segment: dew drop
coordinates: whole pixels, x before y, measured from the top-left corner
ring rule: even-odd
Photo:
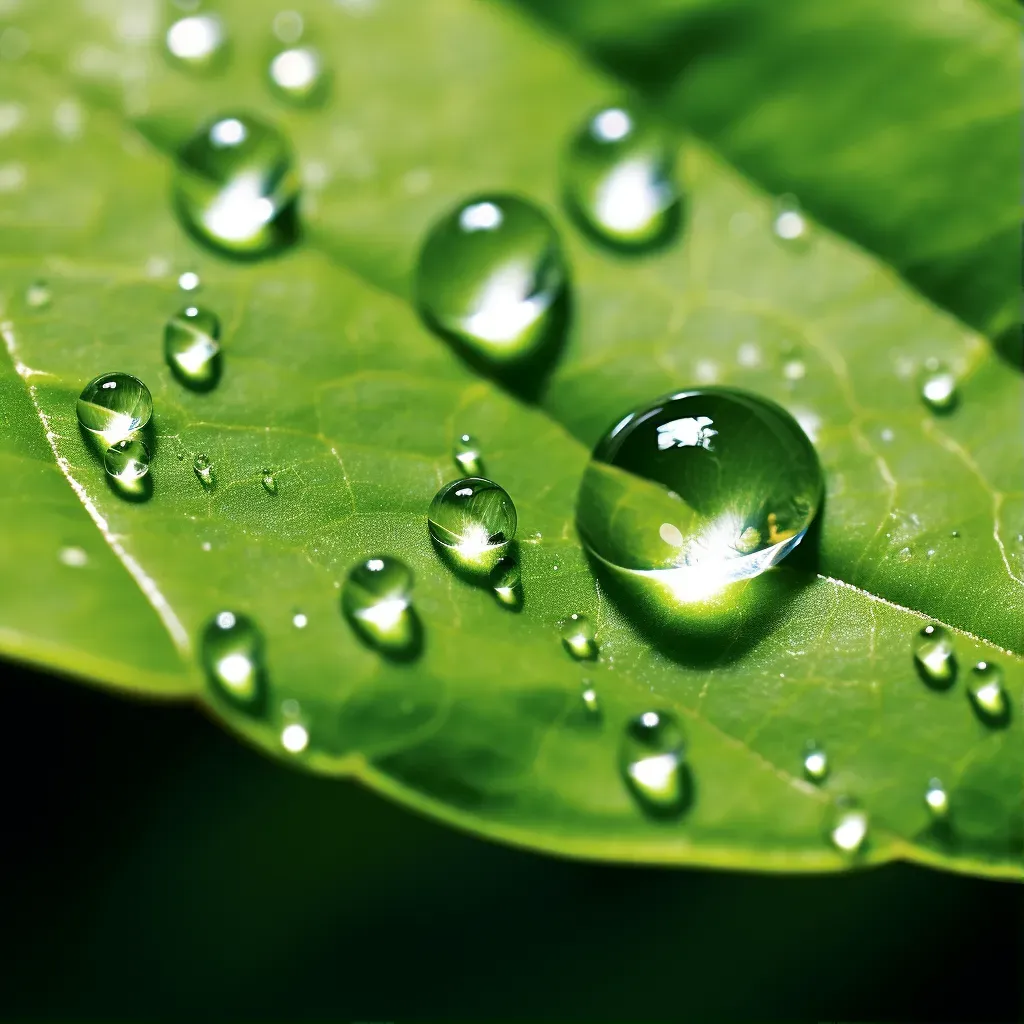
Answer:
[[[827,776],[830,767],[826,751],[819,745],[812,741],[807,744],[804,751],[803,760],[804,773],[807,779],[816,783],[822,782]]]
[[[212,69],[219,65],[226,52],[227,37],[222,22],[215,16],[208,14],[198,14],[179,19],[168,28],[165,38],[166,49],[169,56],[183,66],[193,70],[203,71]]]
[[[144,383],[135,377],[125,373],[113,372],[97,376],[85,386],[78,400],[76,409],[78,421],[85,430],[103,442],[105,449],[128,438],[146,426],[152,416],[153,408],[151,393]]]
[[[210,390],[220,377],[220,323],[217,315],[202,307],[189,305],[168,320],[165,326],[164,339],[165,358],[176,378],[188,388],[198,391]]]
[[[561,638],[566,651],[577,660],[592,660],[596,658],[598,650],[594,630],[592,624],[587,616],[574,613],[567,618],[561,625]]]
[[[495,596],[499,603],[515,611],[522,607],[523,601],[523,593],[521,583],[521,574],[518,561],[511,557],[505,557],[498,561],[493,571],[491,580]]]
[[[1008,722],[1010,711],[1010,703],[1003,685],[1003,670],[992,662],[980,661],[972,668],[967,686],[967,694],[979,718],[988,725],[995,727],[1004,725]]]
[[[263,638],[256,624],[247,616],[229,611],[221,611],[210,620],[204,630],[201,640],[201,657],[209,682],[218,694],[226,698],[234,705],[254,713],[261,711],[266,699],[263,657]]]
[[[43,281],[35,281],[26,289],[25,296],[25,302],[30,308],[37,309],[44,309],[48,307],[52,300],[52,293],[48,284]]]
[[[269,469],[264,469],[261,478],[261,483],[264,490],[271,495],[276,495],[278,492],[278,485],[273,471]]]
[[[272,26],[273,32],[279,41],[287,45],[297,42],[301,37],[304,31],[304,20],[302,14],[293,10],[283,10],[274,15]]]
[[[939,778],[931,778],[925,790],[924,799],[927,810],[933,821],[938,822],[944,822],[948,820],[950,810],[948,793]]]
[[[220,116],[204,125],[179,151],[174,187],[177,210],[187,229],[214,249],[242,258],[264,256],[294,243],[298,233],[297,215],[298,179],[288,141],[278,129],[254,116],[241,114]]]
[[[197,290],[201,283],[198,273],[187,271],[181,274],[178,280],[179,288],[184,291],[189,292]]]
[[[632,107],[618,106],[603,109],[593,114],[572,139],[562,167],[563,190],[568,207],[593,236],[616,247],[635,249],[651,247],[666,242],[678,229],[681,200],[674,174],[675,153],[670,136],[650,118]]]
[[[86,552],[82,548],[74,546],[69,546],[61,549],[58,555],[60,562],[69,567],[77,568],[84,567],[88,561],[88,557]]]
[[[479,476],[484,472],[484,468],[479,446],[474,438],[468,434],[461,434],[456,440],[453,447],[453,458],[457,466],[466,474],[472,476]]]
[[[144,493],[146,478],[150,468],[150,453],[145,443],[137,437],[131,437],[118,442],[108,448],[104,456],[104,468],[116,489],[127,497],[138,496]]]
[[[193,470],[197,478],[206,490],[212,490],[216,484],[216,479],[213,466],[211,462],[207,456],[200,454],[193,459]]]
[[[295,105],[312,105],[322,100],[326,87],[327,78],[321,54],[310,46],[288,48],[276,54],[271,60],[268,67],[268,77],[274,92],[281,98]]]
[[[949,632],[942,626],[936,623],[930,623],[922,628],[916,635],[913,646],[913,656],[915,664],[924,681],[933,687],[945,689],[952,685],[955,679],[957,667],[952,638]]]
[[[342,608],[350,623],[363,640],[373,647],[392,657],[412,653],[418,642],[418,622],[412,609],[411,596],[414,576],[404,562],[392,556],[380,555],[370,558],[354,566],[349,573],[342,592]]]
[[[869,818],[866,811],[852,798],[841,798],[833,805],[828,831],[830,841],[837,850],[846,855],[855,855],[862,850],[867,839],[869,827]]]
[[[537,353],[547,343],[556,320],[556,304],[565,291],[566,271],[557,233],[544,213],[525,199],[501,194],[476,197],[447,212],[431,229],[421,250],[416,271],[416,297],[422,315],[430,326],[465,346],[490,364],[505,365]]]
[[[707,388],[668,396],[625,416],[598,442],[581,482],[576,511],[578,528],[586,548],[609,568],[665,585],[675,602],[701,601],[732,582],[756,576],[778,562],[800,542],[817,511],[822,493],[822,475],[816,452],[796,421],[784,409],[761,397],[733,389]]]
[[[303,612],[297,612],[293,615],[292,622],[294,627],[298,629],[305,629],[308,624],[308,618]]]
[[[685,743],[682,730],[672,713],[661,711],[648,711],[634,718],[627,723],[620,748],[620,767],[626,784],[644,810],[655,816],[670,816],[683,811],[689,799],[689,780],[684,761]]]
[[[470,477],[447,483],[433,498],[428,511],[428,526],[431,537],[457,567],[476,574],[492,572],[499,560],[503,557],[515,535],[517,524],[516,510],[511,498],[503,488],[486,478]]]
[[[956,378],[950,369],[944,364],[936,360],[928,360],[920,379],[920,392],[922,400],[931,411],[940,414],[949,412],[955,407],[958,398]]]
[[[772,226],[773,232],[780,240],[789,243],[793,243],[805,238],[807,234],[807,223],[801,210],[799,202],[795,196],[788,194],[780,197],[776,202],[775,214]]]
[[[280,738],[282,747],[289,753],[296,754],[303,752],[309,745],[309,734],[307,728],[302,724],[295,721],[284,726]]]
[[[586,680],[582,683],[581,690],[581,700],[584,708],[589,715],[595,717],[601,715],[601,706],[599,697],[596,689],[590,680]]]

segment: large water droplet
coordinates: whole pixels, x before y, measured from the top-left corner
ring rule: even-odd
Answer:
[[[201,638],[201,656],[209,681],[216,691],[236,706],[254,713],[261,711],[266,700],[263,658],[263,638],[256,624],[246,616],[229,611],[221,611],[207,624]]]
[[[951,635],[944,627],[936,623],[932,623],[923,627],[916,636],[913,647],[913,655],[916,667],[924,680],[930,685],[937,688],[948,688],[954,682],[957,668]]]
[[[833,807],[828,828],[829,837],[834,847],[842,853],[852,856],[861,851],[867,839],[869,828],[869,819],[866,811],[853,798],[839,798]]]
[[[206,455],[200,454],[193,459],[193,470],[197,478],[206,490],[212,490],[216,484],[216,478],[213,466],[209,458]]]
[[[370,558],[358,564],[350,571],[342,592],[342,607],[350,622],[362,638],[372,646],[391,656],[407,655],[413,652],[419,640],[418,622],[411,606],[412,574],[404,562],[391,556],[382,555]]]
[[[826,751],[818,744],[812,741],[805,746],[803,761],[804,774],[809,780],[817,783],[822,781],[827,777],[830,767]]]
[[[590,660],[596,658],[598,649],[593,626],[588,617],[584,615],[573,613],[561,624],[561,636],[564,647],[571,656],[578,660]]]
[[[180,64],[194,70],[208,70],[217,66],[226,54],[227,37],[222,22],[216,16],[208,14],[196,14],[179,19],[168,28],[165,38],[167,54]]]
[[[927,407],[934,412],[940,414],[949,412],[955,407],[958,398],[956,378],[952,371],[944,364],[936,360],[927,360],[920,379],[920,389],[921,397]]]
[[[995,664],[987,661],[980,661],[972,668],[967,684],[967,694],[978,716],[987,724],[994,727],[1004,725],[1008,722],[1010,713],[1010,702],[1004,687],[1002,668]]]
[[[465,473],[470,476],[480,476],[484,471],[484,467],[479,446],[475,439],[469,434],[462,434],[456,440],[453,446],[453,458],[457,466]]]
[[[534,204],[511,195],[479,196],[446,213],[431,229],[421,250],[416,273],[417,302],[425,319],[439,331],[458,340],[489,363],[508,364],[535,353],[544,345],[553,324],[556,304],[565,289],[566,272],[557,234],[547,217]]]
[[[326,89],[327,76],[320,53],[311,47],[302,46],[285,49],[272,58],[268,67],[269,80],[276,94],[290,103],[298,105],[312,105],[322,100]]]
[[[117,490],[129,497],[137,497],[145,494],[146,478],[150,468],[150,453],[144,442],[135,436],[118,442],[108,448],[104,456],[104,468]]]
[[[940,779],[932,778],[926,788],[924,797],[926,808],[933,821],[938,822],[944,822],[948,820],[950,807],[948,794]]]
[[[433,498],[428,511],[428,526],[431,536],[456,566],[472,573],[490,573],[507,550],[516,533],[517,519],[515,507],[508,493],[497,484],[485,478],[471,477],[447,483]]]
[[[176,315],[170,318],[165,326],[164,343],[165,358],[178,380],[188,388],[199,391],[208,390],[216,384],[220,374],[220,322],[215,314],[201,307],[187,306]]]
[[[203,126],[180,150],[175,181],[175,194],[178,211],[189,231],[214,248],[239,257],[257,257],[271,253],[296,241],[298,230],[296,211],[299,183],[288,142],[277,128],[252,116],[242,114],[221,116]]]
[[[706,388],[669,396],[624,416],[598,443],[581,482],[576,511],[580,534],[588,550],[610,568],[665,584],[678,602],[697,601],[738,580],[756,576],[780,560],[800,542],[818,509],[823,480],[816,452],[797,422],[782,408],[759,396],[723,388]]]
[[[689,780],[684,761],[685,742],[682,730],[672,713],[663,711],[648,711],[634,718],[627,723],[620,749],[620,767],[627,785],[644,809],[655,816],[673,815],[684,809],[689,799]]]
[[[148,424],[153,411],[152,397],[149,390],[142,381],[126,373],[114,372],[97,376],[85,386],[77,402],[77,418],[83,428],[104,443],[104,449],[130,437]]]
[[[602,240],[625,248],[642,248],[665,242],[679,225],[680,195],[674,177],[674,149],[670,137],[654,121],[632,108],[611,106],[592,115],[572,141],[563,166],[563,185],[567,204],[588,230]]]

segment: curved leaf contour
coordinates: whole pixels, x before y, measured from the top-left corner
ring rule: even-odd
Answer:
[[[889,267],[813,223],[804,245],[789,248],[772,235],[773,200],[701,144],[679,140],[687,207],[682,237],[659,253],[631,260],[603,253],[560,217],[556,172],[564,141],[585,113],[620,88],[510,11],[462,0],[403,5],[298,6],[332,70],[332,96],[321,109],[288,110],[268,93],[258,54],[269,53],[273,5],[237,1],[221,5],[234,53],[222,72],[201,78],[171,67],[160,55],[162,24],[108,7],[53,20],[42,3],[18,10],[30,50],[1,69],[7,145],[21,167],[16,187],[0,195],[4,364],[0,453],[6,473],[0,643],[6,654],[149,695],[193,692],[237,733],[284,759],[322,773],[353,773],[405,802],[475,831],[553,853],[638,861],[819,872],[901,858],[992,876],[1021,877],[1022,557],[1020,378],[980,337],[912,292]],[[683,385],[716,381],[753,389],[786,405],[815,439],[828,479],[822,525],[793,558],[747,587],[745,606],[725,612],[709,641],[669,634],[627,614],[589,567],[572,527],[575,492],[592,441],[630,405]],[[564,352],[538,402],[528,406],[475,374],[420,324],[408,300],[408,276],[426,226],[461,196],[504,188],[535,197],[558,221],[572,265],[575,302]],[[195,247],[170,212],[168,138],[226,108],[259,111],[289,132],[303,173],[303,245],[263,264],[230,264]],[[516,614],[443,568],[428,542],[424,509],[439,485],[456,476],[451,441],[466,430],[481,439],[487,471],[515,497],[525,604]],[[139,375],[154,392],[153,496],[140,504],[117,498],[75,424],[75,399],[85,380],[113,368]],[[360,644],[341,616],[337,596],[350,564],[379,551],[397,554],[411,566],[425,643],[416,661],[390,662]],[[678,821],[647,817],[622,784],[617,759],[624,722],[653,707],[674,710],[686,732],[695,799]],[[206,690],[194,645],[207,619],[224,607],[251,614],[265,634],[270,701],[259,718],[237,712]],[[953,630],[962,677],[977,659],[1001,664],[1013,707],[1007,728],[989,728],[973,714],[961,680],[947,692],[930,691],[913,672],[913,635],[932,618]],[[223,321],[224,377],[212,392],[186,392],[162,362],[162,324],[187,300],[176,284],[183,270],[200,274],[198,299]],[[858,860],[842,858],[823,837],[837,794],[856,795],[871,814],[870,840]],[[946,359],[961,377],[959,408],[939,420],[919,402],[915,377],[926,357]],[[572,611],[596,621],[600,657],[576,663],[562,650],[556,623]],[[820,787],[801,778],[803,744],[812,737],[828,749],[833,771]],[[922,797],[936,775],[950,792],[951,827],[935,829]],[[299,715],[310,745],[290,755],[280,734]],[[191,468],[200,453],[213,463],[216,486],[203,488]],[[586,714],[580,695],[585,680],[600,695],[601,715]],[[29,287],[44,277],[50,303],[28,302]],[[276,494],[260,486],[266,468],[275,473]]]

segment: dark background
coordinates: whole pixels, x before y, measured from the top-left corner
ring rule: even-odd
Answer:
[[[188,706],[159,706],[126,699],[4,665],[4,740],[0,747],[5,785],[0,918],[5,946],[0,968],[0,1015],[6,1019],[368,1021],[415,1019],[694,1020],[733,1018],[804,1020],[1020,1020],[1022,1004],[1024,893],[1021,886],[958,877],[900,865],[837,877],[793,877],[595,865],[547,858],[471,838],[404,811],[355,785],[300,774],[250,751]]]

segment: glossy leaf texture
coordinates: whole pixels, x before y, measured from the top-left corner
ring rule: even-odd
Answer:
[[[554,853],[635,861],[817,871],[900,858],[995,876],[1021,876],[1024,495],[1021,490],[1021,378],[953,301],[959,320],[913,290],[903,256],[879,242],[873,255],[813,219],[797,245],[775,236],[776,191],[797,191],[717,140],[677,137],[685,207],[678,236],[654,253],[616,255],[583,236],[560,208],[559,162],[582,118],[632,84],[605,76],[574,47],[512,9],[464,0],[296,5],[330,70],[330,92],[319,106],[287,107],[265,82],[275,5],[234,2],[218,6],[232,43],[224,66],[201,75],[172,65],[161,51],[172,12],[126,2],[54,18],[49,3],[23,4],[16,19],[29,47],[0,63],[4,159],[17,166],[0,197],[0,288],[5,349],[0,449],[5,471],[0,644],[7,655],[142,694],[195,696],[242,736],[283,759],[322,773],[352,774],[412,805],[477,832]],[[817,527],[794,556],[756,581],[722,614],[682,625],[656,620],[594,573],[574,533],[575,494],[592,443],[629,408],[686,385],[731,384],[766,395],[793,412],[815,442],[826,473],[826,502]],[[572,302],[564,349],[528,402],[483,375],[422,326],[411,303],[411,275],[425,230],[458,200],[486,191],[515,191],[540,204],[557,223],[572,273]],[[196,126],[227,110],[250,111],[281,127],[295,148],[302,182],[300,244],[266,262],[232,262],[198,247],[176,221],[170,198],[174,146]],[[451,446],[465,432],[478,441],[486,470],[516,501],[523,604],[517,612],[447,571],[427,538],[426,507],[441,484],[458,476]],[[151,497],[128,502],[109,487],[75,420],[75,400],[86,380],[114,368],[141,377],[153,391]],[[342,615],[339,592],[351,566],[375,554],[395,554],[411,568],[423,647],[410,659],[386,658],[360,640]],[[693,799],[675,820],[645,814],[621,779],[618,752],[626,722],[649,709],[673,711],[685,731]],[[207,621],[224,608],[251,617],[266,641],[265,701],[255,716],[207,689],[196,646]],[[186,390],[163,361],[163,325],[183,306],[182,272],[198,273],[202,305],[220,317],[222,375],[210,391]],[[929,620],[952,631],[961,675],[948,691],[929,690],[913,668],[913,639]],[[979,659],[1001,665],[1012,710],[1005,728],[983,723],[964,695],[969,669]],[[858,797],[872,823],[863,853],[851,862],[825,840],[833,799]],[[929,358],[949,363],[959,378],[957,407],[940,419],[920,401],[918,377]],[[892,175],[906,215],[897,233],[909,252],[934,252],[903,164]],[[576,612],[596,626],[597,660],[572,660],[563,648],[559,623]],[[827,751],[831,771],[821,786],[802,778],[805,745],[812,738]],[[923,798],[933,776],[949,791],[950,827],[935,828]],[[862,184],[837,166],[830,187],[855,211]],[[999,106],[997,77],[979,69],[972,86]],[[657,21],[640,11],[626,36],[644,41]],[[193,466],[200,456],[213,468],[204,487]],[[49,302],[29,301],[37,281],[48,285]],[[803,131],[794,116],[780,150]],[[875,126],[864,121],[867,161]]]

